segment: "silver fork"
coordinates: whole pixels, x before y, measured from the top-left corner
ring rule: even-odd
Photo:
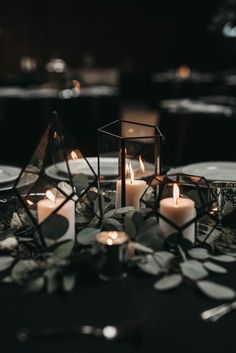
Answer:
[[[235,310],[236,308],[236,301],[235,301],[231,303],[227,303],[213,308],[205,311],[200,314],[201,319],[205,321],[215,322],[217,321],[225,315],[233,310]]]

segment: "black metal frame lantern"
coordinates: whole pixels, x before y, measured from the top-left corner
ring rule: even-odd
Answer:
[[[93,168],[80,151],[77,144],[65,128],[55,112],[53,117],[30,160],[22,170],[14,185],[14,189],[16,196],[16,211],[23,225],[27,224],[32,226],[32,230],[41,243],[43,247],[50,245],[56,241],[68,239],[75,239],[75,209],[76,207],[78,217],[77,221],[80,222],[80,212],[82,216],[90,214],[92,218],[95,216],[100,217],[101,211],[95,212],[92,205],[95,199],[100,206],[98,192],[94,192],[94,187],[97,187],[97,176]]]
[[[159,222],[159,231],[161,236],[166,237],[172,234],[177,233],[194,242],[194,239],[196,230],[195,228],[196,222],[200,220],[211,212],[216,199],[208,182],[204,177],[179,173],[175,174],[172,174],[160,176],[155,176],[142,196],[141,203],[152,210],[151,214],[155,214]],[[173,193],[174,185],[177,185],[179,189],[179,195],[177,199],[175,199]],[[181,213],[181,207],[186,209]],[[181,205],[183,199],[185,204]],[[179,205],[178,200],[182,200]],[[170,208],[168,212],[168,207]],[[194,234],[189,233],[194,232]]]
[[[148,184],[154,175],[161,174],[162,166],[162,135],[158,127],[154,125],[139,123],[123,120],[117,120],[98,129],[98,140],[99,166],[98,170],[100,190],[103,195],[109,209],[130,206],[139,207],[140,199]]]

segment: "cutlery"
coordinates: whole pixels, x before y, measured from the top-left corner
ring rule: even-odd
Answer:
[[[236,301],[233,301],[235,302],[223,304],[221,305],[205,311],[200,314],[201,319],[205,321],[215,322],[219,320],[221,318],[228,313],[232,312],[231,311],[236,309]]]
[[[146,321],[146,317],[139,319],[132,319],[118,325],[108,325],[101,327],[90,325],[86,325],[74,326],[66,328],[59,328],[51,327],[35,329],[28,328],[24,328],[18,331],[16,335],[18,341],[22,343],[34,340],[42,339],[65,338],[78,337],[82,335],[88,336],[92,336],[103,339],[109,341],[123,339],[137,332],[144,326]]]

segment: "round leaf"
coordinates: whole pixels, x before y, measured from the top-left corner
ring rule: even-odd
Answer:
[[[11,256],[1,256],[0,259],[0,271],[3,271],[10,267],[13,263],[15,259]]]
[[[228,263],[235,262],[236,260],[233,256],[227,255],[218,255],[216,256],[211,256],[212,259],[216,261]]]
[[[234,298],[236,293],[235,292],[234,290],[228,287],[214,283],[215,282],[205,281],[198,281],[197,284],[198,288],[206,295],[211,298],[217,300],[229,300]]]
[[[37,291],[41,290],[44,286],[45,281],[44,277],[40,276],[42,277],[39,277],[27,283],[26,287],[24,288],[28,291],[36,292]]]
[[[198,280],[203,278],[207,276],[208,274],[208,273],[204,267],[199,261],[193,260],[189,260],[180,264],[181,270],[184,276],[192,280]]]
[[[161,279],[154,284],[154,288],[158,290],[168,290],[176,287],[181,284],[182,280],[182,276],[179,274],[171,274],[173,275],[166,276]]]
[[[76,275],[72,273],[73,274],[67,274],[63,276],[62,282],[63,288],[65,292],[71,292],[75,286],[76,280]]]
[[[205,260],[209,258],[210,256],[207,250],[203,248],[195,248],[188,251],[189,256],[190,256],[195,259],[200,260]]]
[[[166,251],[157,251],[159,252],[155,252],[154,256],[156,261],[159,265],[160,267],[165,269],[169,266],[170,262],[174,257],[175,256],[171,253]]]
[[[123,231],[123,227],[122,226],[118,220],[113,218],[107,218],[105,222],[102,227],[102,231],[108,231],[112,230],[117,231]]]
[[[209,261],[207,261],[203,263],[204,267],[208,270],[212,272],[222,274],[227,273],[227,270],[225,268],[215,264]]]
[[[145,272],[154,275],[158,275],[162,270],[160,266],[157,262],[152,255],[148,255],[143,259],[145,259],[144,262],[142,262],[138,263],[138,267]]]
[[[86,227],[77,234],[77,242],[83,245],[90,245],[95,243],[95,235],[101,231],[100,228],[88,227]]]
[[[11,274],[11,275],[13,279],[16,283],[21,284],[23,283],[25,279],[27,279],[30,272],[35,270],[38,268],[38,264],[33,260],[19,260],[13,268]]]
[[[44,237],[55,241],[62,237],[66,232],[68,230],[69,224],[68,220],[64,217],[56,213],[57,214],[52,214],[41,223],[41,232]]]
[[[74,245],[74,241],[70,240],[67,241],[62,243],[58,245],[53,252],[53,258],[61,259],[65,259],[65,258],[69,257],[73,249]]]

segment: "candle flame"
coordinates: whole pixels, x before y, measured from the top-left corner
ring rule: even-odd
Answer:
[[[126,160],[125,172],[126,176],[129,176],[130,172],[129,165],[127,161]]]
[[[188,78],[191,74],[191,69],[186,65],[182,65],[178,68],[177,68],[176,72],[176,76],[180,78]]]
[[[107,244],[111,246],[112,244],[113,246],[113,240],[110,238],[107,239]]]
[[[72,80],[72,84],[74,88],[77,92],[80,92],[81,86],[79,81],[77,80]]]
[[[26,201],[30,207],[31,205],[32,207],[33,203],[31,200],[27,199]]]
[[[109,233],[108,231],[107,245],[108,245],[110,246],[114,244],[114,240],[118,238],[118,233],[115,231],[110,231]]]
[[[108,236],[114,240],[117,239],[118,235],[119,234],[115,231],[112,231],[108,233]]]
[[[47,190],[46,193],[46,197],[50,200],[54,202],[56,202],[56,198],[53,193],[49,190]]]
[[[71,151],[71,157],[73,160],[77,160],[78,158],[78,157],[75,151]]]
[[[129,165],[130,179],[131,185],[133,182],[134,178],[134,174],[133,169],[130,161]]]
[[[173,196],[175,204],[176,205],[178,205],[179,195],[179,188],[177,184],[174,184],[173,191]]]
[[[140,164],[141,174],[144,174],[145,170],[145,166],[141,155],[139,155],[139,162]]]

